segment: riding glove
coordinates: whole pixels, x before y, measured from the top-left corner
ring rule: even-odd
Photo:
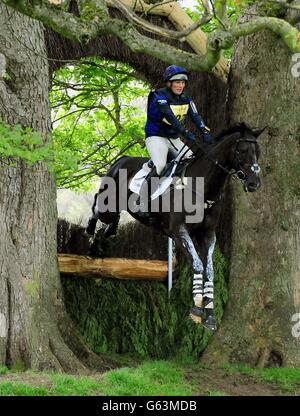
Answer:
[[[204,127],[201,132],[202,134],[204,144],[205,143],[212,143],[213,139],[212,134],[211,136],[210,130],[206,127]]]
[[[191,141],[195,141],[195,135],[191,132],[187,130],[185,130],[184,135],[185,138]]]

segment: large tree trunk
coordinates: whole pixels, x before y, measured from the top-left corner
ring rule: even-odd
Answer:
[[[85,369],[84,364],[99,364],[95,356],[89,354],[79,339],[73,337],[62,299],[62,292],[58,269],[56,251],[56,227],[57,221],[55,184],[53,176],[42,162],[30,168],[22,160],[8,166],[8,161],[1,159],[0,192],[0,364],[19,365],[36,369],[49,369],[75,371]],[[2,61],[6,63],[6,73],[9,77],[0,78],[0,117],[11,125],[19,123],[41,133],[45,141],[50,139],[50,115],[48,95],[49,77],[43,28],[41,24],[17,13],[0,3],[0,50]]]
[[[280,40],[270,33],[267,32],[242,39],[237,44],[231,69],[228,109],[231,122],[245,121],[251,126],[268,127],[261,138],[262,189],[254,194],[244,194],[239,184],[233,184],[233,213],[230,280],[229,285],[229,302],[220,329],[215,335],[202,360],[217,364],[229,362],[242,362],[254,366],[300,366],[300,339],[293,336],[292,329],[297,322],[292,322],[293,315],[300,312],[300,265],[299,260],[300,234],[299,135],[300,126],[299,107],[300,85],[299,78],[293,78],[291,71],[292,57]]]

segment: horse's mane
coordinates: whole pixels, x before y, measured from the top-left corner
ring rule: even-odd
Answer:
[[[234,133],[240,132],[242,134],[247,130],[251,131],[251,129],[248,125],[243,122],[241,123],[230,126],[223,130],[215,136],[215,142],[219,142],[218,141],[226,136],[230,135]]]
[[[221,150],[225,146],[233,139],[235,139],[231,136],[235,135],[236,140],[239,136],[235,133],[239,133],[240,137],[243,136],[246,131],[250,131],[251,133],[251,128],[244,123],[242,121],[242,123],[230,126],[222,131],[214,137],[214,145],[209,149],[206,150],[209,152],[203,152],[206,153],[199,157],[203,157],[204,158],[208,155],[214,155]],[[200,156],[202,152],[201,150],[200,154]]]

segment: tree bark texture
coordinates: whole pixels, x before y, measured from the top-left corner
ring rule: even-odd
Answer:
[[[0,194],[0,364],[9,365],[23,364],[24,368],[65,370],[72,372],[85,369],[84,364],[78,360],[77,355],[84,355],[85,361],[92,360],[96,366],[96,359],[78,342],[74,343],[75,334],[71,336],[71,327],[65,312],[56,254],[56,228],[57,220],[55,183],[53,176],[43,164],[39,163],[31,167],[18,160],[12,164],[7,160],[0,159]],[[41,133],[45,141],[50,138],[49,74],[43,28],[41,24],[16,12],[0,3],[0,52],[4,58],[7,76],[0,79],[0,118],[11,125],[19,123]],[[66,344],[64,338],[70,343],[71,349]],[[77,345],[74,353],[73,344]]]
[[[292,329],[297,323],[295,314],[300,312],[300,203],[299,199],[300,191],[299,181],[300,165],[299,140],[300,124],[299,111],[300,79],[293,77],[291,70],[293,64],[291,55],[278,38],[268,32],[262,34],[250,36],[239,41],[235,50],[231,69],[229,91],[228,112],[231,123],[244,121],[253,127],[267,127],[259,140],[261,144],[262,189],[253,194],[245,194],[239,184],[232,184],[231,190],[233,194],[232,205],[233,211],[230,279],[229,284],[229,302],[220,328],[203,356],[204,361],[217,364],[229,362],[247,363],[252,366],[300,366],[300,340]]]

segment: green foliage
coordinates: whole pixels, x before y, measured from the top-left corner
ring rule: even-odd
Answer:
[[[145,110],[141,109],[141,97],[147,98],[149,88],[143,82],[138,82],[135,72],[127,65],[93,58],[88,61],[83,61],[75,66],[71,65],[63,67],[55,73],[51,95],[53,126],[53,142],[56,164],[55,168],[58,186],[87,190],[91,187],[91,180],[96,172],[103,174],[109,165],[120,156],[125,153],[133,156],[139,156],[147,153],[141,149],[141,144],[144,145],[144,126],[146,118]]]
[[[20,158],[30,165],[32,165],[39,161],[45,161],[50,162],[53,158],[53,154],[50,145],[44,143],[40,133],[34,131],[30,128],[19,125],[11,126],[0,120],[0,158]]]
[[[192,305],[192,271],[185,261],[181,261],[174,282],[171,298],[169,300],[166,284],[157,282],[117,281],[113,279],[103,279],[95,281],[91,279],[62,279],[68,311],[77,324],[86,341],[94,351],[104,353],[136,354],[140,357],[149,357],[161,359],[175,356],[185,362],[196,360],[205,348],[211,336],[211,332],[194,323],[189,317],[189,311]],[[215,287],[216,293],[215,302],[216,317],[219,324],[227,298],[226,277],[228,270],[227,263],[218,250],[216,250],[214,259],[215,269]]]

